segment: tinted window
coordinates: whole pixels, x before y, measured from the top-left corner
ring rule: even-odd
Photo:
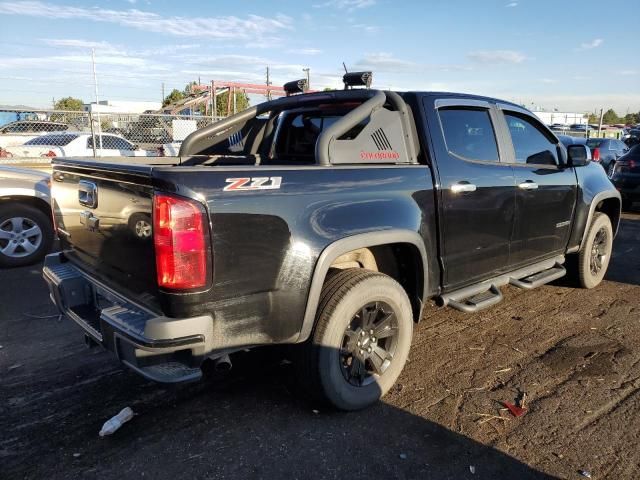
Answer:
[[[536,124],[525,117],[510,113],[505,113],[505,117],[511,136],[515,153],[516,163],[536,164],[547,165],[557,165],[557,149],[556,144],[547,138]]]
[[[132,150],[133,149],[131,144],[125,140],[120,138],[109,135],[102,135],[102,149]],[[93,138],[90,136],[87,141],[87,148],[93,149]],[[96,135],[96,148],[100,148],[100,137]]]
[[[588,139],[586,143],[589,148],[599,148],[600,146],[604,141],[603,139]]]
[[[63,146],[67,145],[72,141],[78,137],[76,135],[62,134],[57,135],[45,135],[34,138],[25,143],[25,145],[36,145],[59,146]]]
[[[439,114],[448,151],[463,158],[475,160],[495,162],[499,161],[496,139],[490,117],[489,112],[483,109],[471,109],[453,108],[451,109],[440,109]]]
[[[282,123],[278,128],[279,132],[274,158],[278,159],[291,160],[300,159],[309,161],[315,159],[315,146],[320,133],[340,119],[342,112],[328,113],[310,111],[297,114],[290,114],[281,119]],[[340,137],[339,140],[350,140],[356,138],[368,122],[363,121]]]

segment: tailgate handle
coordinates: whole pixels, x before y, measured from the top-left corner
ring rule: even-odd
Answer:
[[[96,184],[92,182],[84,180],[80,180],[78,187],[78,199],[80,204],[87,207],[92,208],[97,208],[98,205],[97,188]]]

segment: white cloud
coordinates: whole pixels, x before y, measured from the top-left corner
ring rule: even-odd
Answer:
[[[506,7],[511,8],[516,7],[520,4],[519,3],[514,1],[515,2],[511,2],[505,5]]]
[[[518,64],[524,62],[526,56],[521,52],[509,50],[481,50],[468,53],[467,57],[474,62],[490,64]]]
[[[316,8],[326,8],[330,7],[342,10],[346,10],[350,12],[360,9],[370,7],[376,4],[376,0],[329,0],[320,4],[314,4],[313,7]]]
[[[287,50],[287,53],[302,55],[311,55],[309,56],[317,55],[323,53],[323,51],[319,49],[313,48],[303,48],[299,49],[291,49]]]
[[[255,15],[248,15],[242,19],[236,16],[204,17],[193,17],[175,16],[165,17],[155,13],[136,9],[120,10],[115,10],[96,7],[79,7],[59,5],[37,1],[9,1],[0,3],[0,14],[39,17],[50,19],[74,19],[117,24],[121,26],[149,32],[169,34],[177,36],[190,37],[210,37],[219,39],[255,41],[266,36],[272,36],[275,32],[292,29],[293,18],[280,14],[273,17],[267,17]]]
[[[366,33],[376,33],[380,31],[381,27],[375,25],[363,24],[353,24],[352,27],[353,28]]]
[[[604,40],[600,38],[597,38],[591,41],[592,42],[583,43],[580,45],[580,49],[584,50],[596,48],[602,45],[604,41]]]
[[[383,52],[376,53],[366,54],[365,57],[355,63],[356,67],[367,68],[376,71],[387,71],[410,70],[420,66],[413,62],[396,58],[389,53]]]
[[[637,70],[622,70],[617,72],[619,75],[628,76],[634,76],[639,74],[640,72]]]
[[[544,78],[540,79],[540,81],[545,84],[553,84],[557,83],[557,80],[549,78]]]

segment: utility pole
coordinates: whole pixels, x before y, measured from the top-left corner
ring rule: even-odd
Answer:
[[[306,73],[307,87],[307,89],[310,89],[310,69],[309,67],[301,69]]]
[[[161,105],[163,105],[166,97],[165,96],[165,84],[163,81],[162,84],[161,88],[162,94]]]
[[[266,80],[267,92],[266,97],[268,101],[270,101],[272,97],[271,94],[271,90],[268,88],[271,84],[270,77],[270,73],[269,66],[267,66],[266,69]]]
[[[94,84],[94,90],[96,106],[98,135],[99,139],[99,147],[102,151],[102,145],[101,124],[99,102],[98,87],[96,71],[95,60],[95,50],[96,49],[92,48],[92,64]],[[94,146],[94,158],[96,154],[95,145],[95,136],[93,140]]]
[[[600,139],[602,129],[603,117],[603,110],[602,107],[600,110],[600,114],[598,130],[598,136]]]
[[[212,81],[213,102],[213,107],[212,105],[213,113],[212,112],[213,117],[211,118],[216,118],[217,121],[217,115],[218,117],[217,108],[217,91],[215,83],[215,81]]]

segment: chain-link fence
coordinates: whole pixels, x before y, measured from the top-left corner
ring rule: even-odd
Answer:
[[[74,111],[37,110],[0,110],[0,164],[29,162],[45,163],[55,156],[75,157],[140,156],[177,156],[182,140],[192,132],[211,124],[220,119],[211,116],[195,115],[174,115],[151,113],[105,113]]]

